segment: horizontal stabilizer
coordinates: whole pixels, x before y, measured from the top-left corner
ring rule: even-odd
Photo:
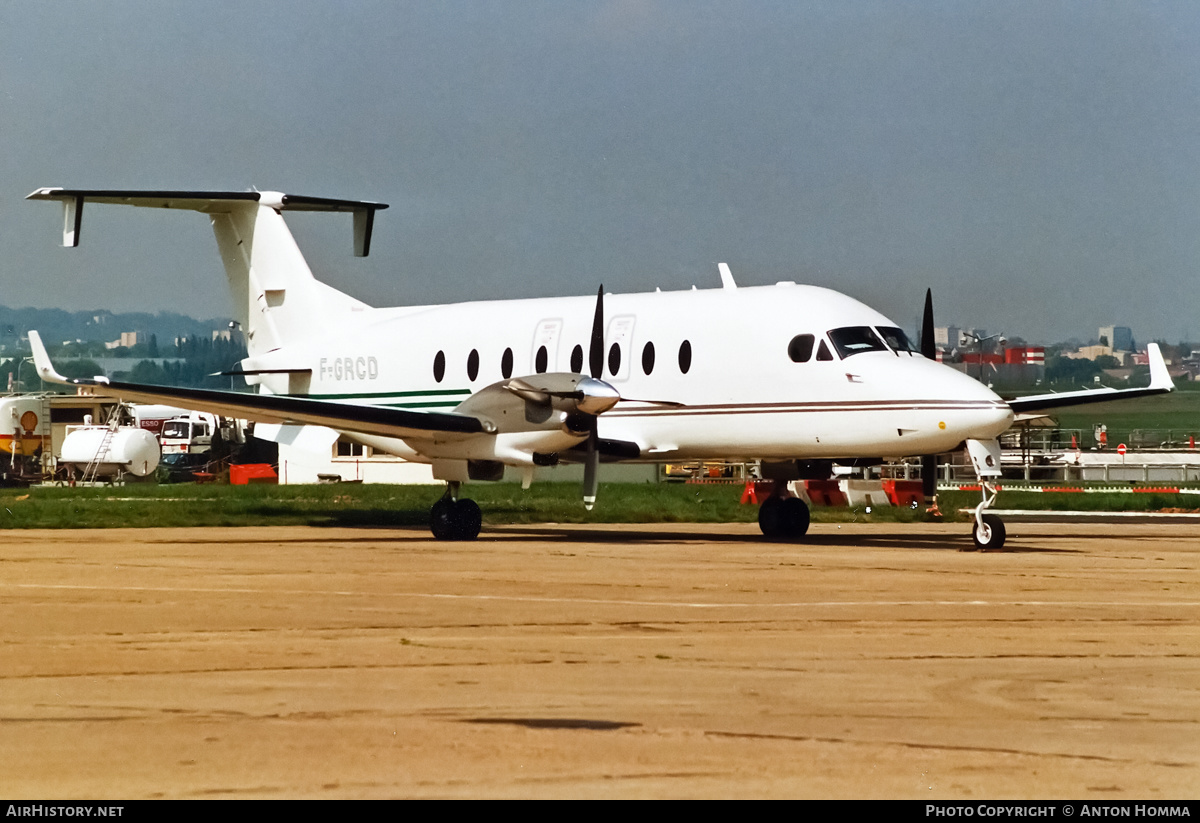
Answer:
[[[227,213],[250,204],[268,206],[278,211],[352,212],[354,217],[354,243],[356,256],[366,256],[369,251],[375,211],[388,208],[384,203],[293,195],[278,192],[162,191],[140,190],[134,191],[67,189],[44,186],[26,197],[33,200],[58,200],[64,205],[64,246],[78,246],[84,202],[197,211],[212,214]]]

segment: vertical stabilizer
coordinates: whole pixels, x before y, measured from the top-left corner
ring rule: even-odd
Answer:
[[[316,280],[308,266],[281,214],[268,205],[248,204],[225,212],[211,214],[212,225],[241,324],[245,332],[248,352],[252,356],[265,353],[312,335],[313,330],[345,313],[366,308],[365,304]]]

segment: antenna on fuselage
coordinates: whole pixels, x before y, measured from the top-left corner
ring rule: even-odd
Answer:
[[[724,263],[718,263],[718,268],[722,283],[722,288],[732,290],[737,288],[737,287],[728,264]]]

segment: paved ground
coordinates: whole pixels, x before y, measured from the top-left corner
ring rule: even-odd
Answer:
[[[751,526],[533,527],[488,532],[474,544],[437,544],[420,531],[299,528],[5,532],[0,557],[0,795],[8,798],[485,797],[785,797],[1182,799],[1200,797],[1200,540],[1189,525],[1019,525],[1003,553],[968,553],[965,526],[817,525],[807,546],[762,543]]]

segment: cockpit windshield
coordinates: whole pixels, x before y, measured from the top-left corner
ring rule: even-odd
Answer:
[[[840,357],[844,359],[856,354],[874,351],[889,351],[873,330],[867,326],[855,326],[853,327],[845,327],[829,331],[828,336],[833,343]]]
[[[894,327],[882,327],[876,327],[890,348],[898,354],[903,352],[916,353],[920,353],[918,348],[916,348],[901,329]]]

